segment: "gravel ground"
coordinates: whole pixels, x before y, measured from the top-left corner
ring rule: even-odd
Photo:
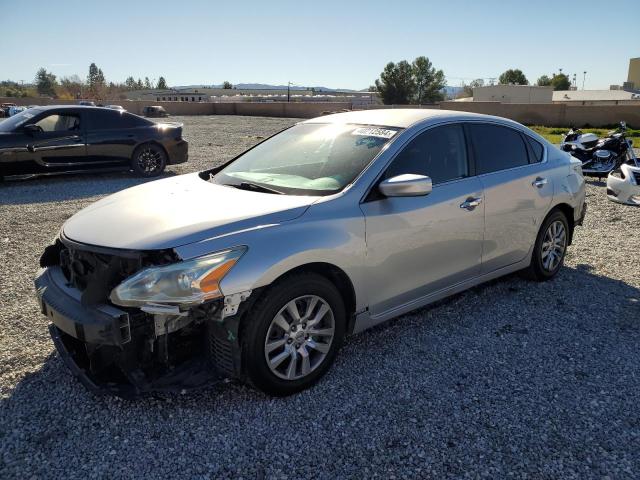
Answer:
[[[513,276],[482,286],[349,339],[330,373],[314,388],[291,398],[273,399],[233,382],[184,395],[161,395],[135,401],[92,397],[67,371],[54,351],[34,297],[32,282],[39,255],[68,216],[102,196],[141,182],[124,174],[47,179],[0,185],[1,304],[0,321],[0,478],[98,478],[179,476],[190,478],[414,478],[637,478],[640,474],[640,355],[638,348],[640,337],[640,209],[607,202],[603,183],[591,182],[588,187],[589,211],[584,228],[579,229],[563,270],[554,281],[537,284]],[[185,135],[190,142],[190,163],[169,169],[171,174],[193,171],[226,159],[296,120],[241,117],[185,117]]]

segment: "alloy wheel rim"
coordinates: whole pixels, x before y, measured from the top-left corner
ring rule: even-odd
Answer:
[[[137,162],[142,171],[146,173],[151,173],[155,171],[160,167],[161,161],[161,153],[151,148],[147,148],[141,152],[138,158]]]
[[[265,358],[270,371],[278,377],[287,380],[296,380],[307,376],[321,365],[329,352],[334,338],[335,330],[335,320],[333,312],[328,303],[320,297],[315,295],[305,295],[289,301],[273,318],[268,328],[264,346]]]
[[[557,220],[550,224],[545,234],[542,245],[541,255],[542,265],[545,270],[550,272],[556,269],[562,260],[565,252],[567,239],[565,226],[561,221]]]

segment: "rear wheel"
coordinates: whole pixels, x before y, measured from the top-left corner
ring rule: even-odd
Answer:
[[[532,279],[539,281],[544,281],[553,278],[558,272],[563,264],[568,244],[569,234],[569,228],[567,219],[564,213],[560,211],[555,211],[548,216],[543,223],[538,234],[534,248],[530,265],[526,271],[527,276]]]
[[[132,160],[132,169],[139,175],[145,177],[155,177],[161,174],[165,169],[167,160],[165,152],[159,145],[149,143],[149,144],[142,145],[135,150]]]
[[[303,390],[315,384],[330,367],[343,340],[345,329],[345,307],[340,294],[334,285],[324,277],[313,273],[307,273],[289,277],[269,288],[253,307],[246,318],[242,341],[242,356],[244,368],[251,383],[266,393],[278,396],[284,396]]]

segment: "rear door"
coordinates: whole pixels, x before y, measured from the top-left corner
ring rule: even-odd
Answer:
[[[34,161],[42,167],[38,170],[42,173],[64,171],[81,168],[86,162],[86,148],[83,118],[78,111],[65,109],[60,111],[52,110],[48,111],[42,116],[29,123],[34,123],[40,130],[30,135],[27,141],[27,150],[32,154]]]
[[[547,173],[547,166],[544,148],[539,142],[515,129],[502,125],[487,123],[472,123],[467,126],[475,157],[477,172],[484,191],[485,203],[485,231],[482,256],[482,272],[487,273],[518,262],[524,259],[535,242],[539,226],[551,203],[554,190],[551,177]]]
[[[135,121],[138,118],[126,112],[108,109],[89,110],[89,121],[87,135],[87,152],[90,160],[93,164],[106,167],[129,164],[140,133]]]

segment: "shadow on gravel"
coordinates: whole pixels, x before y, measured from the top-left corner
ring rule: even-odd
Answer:
[[[597,187],[606,187],[607,182],[607,178],[606,176],[601,178],[595,177],[585,177],[585,183]]]
[[[177,172],[165,171],[161,176],[149,179],[138,177],[126,172],[75,175],[48,177],[26,180],[0,182],[0,205],[17,205],[56,202],[107,195],[131,187],[144,183],[177,175]]]

